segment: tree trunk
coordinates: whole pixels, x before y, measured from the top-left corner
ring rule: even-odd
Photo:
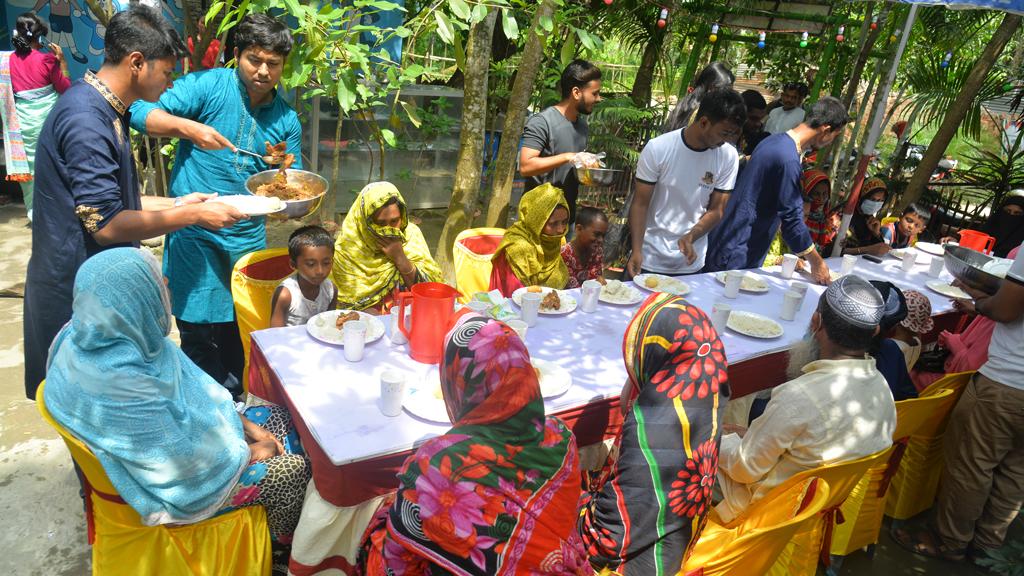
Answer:
[[[846,182],[849,176],[849,160],[853,154],[858,136],[862,126],[866,129],[871,124],[862,122],[855,122],[848,142],[844,142],[844,134],[840,135],[833,144],[835,148],[834,162],[830,176],[834,191],[840,189],[846,190]],[[876,82],[881,77],[881,66],[878,66],[879,70],[873,74],[865,91],[860,100],[856,119],[863,119],[868,106],[871,101]]]
[[[900,209],[919,199],[928,183],[933,172],[970,108],[987,75],[1022,21],[1021,15],[1006,13],[999,27],[993,35],[979,58],[975,63],[959,94],[947,111],[939,128],[929,145],[922,160],[915,170],[900,204]]]
[[[630,95],[633,102],[637,107],[645,108],[650,105],[654,76],[659,54],[664,43],[665,33],[655,33],[648,42],[644,50]]]
[[[464,82],[463,114],[461,127],[459,151],[452,194],[448,209],[447,216],[435,254],[435,259],[440,266],[445,278],[450,281],[454,280],[452,249],[455,238],[458,234],[472,225],[479,195],[482,170],[482,161],[487,105],[487,89],[492,37],[498,13],[496,9],[491,8],[486,18],[470,28],[466,51]]]
[[[553,15],[555,4],[554,0],[542,0],[534,14],[510,95],[492,179],[492,191],[488,206],[486,225],[502,227],[506,225],[520,137],[525,123],[527,107],[542,63],[547,36],[540,24],[542,17]]]

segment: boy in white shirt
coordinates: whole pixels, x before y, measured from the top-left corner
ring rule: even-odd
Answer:
[[[730,88],[709,92],[702,101],[693,122],[683,129],[668,132],[649,141],[642,152],[637,166],[635,192],[629,216],[632,246],[632,254],[627,263],[628,272],[633,276],[645,272],[675,275],[697,273],[704,265],[708,232],[720,221],[736,179],[738,153],[731,143],[738,136],[746,120],[745,106],[739,94]]]
[[[298,228],[290,235],[288,246],[291,267],[297,272],[280,283],[272,297],[270,327],[276,327],[305,325],[309,319],[320,313],[335,309],[337,298],[337,290],[330,279],[333,264],[334,248],[334,240],[326,230],[319,226],[309,225]]]

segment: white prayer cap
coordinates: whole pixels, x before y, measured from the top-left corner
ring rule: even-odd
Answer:
[[[878,326],[885,310],[884,302],[878,290],[867,281],[857,275],[846,275],[831,283],[824,294],[824,299],[827,305],[839,316],[852,325],[864,328],[874,328]]]

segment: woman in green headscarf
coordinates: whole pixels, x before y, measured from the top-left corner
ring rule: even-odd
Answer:
[[[504,296],[509,296],[516,290],[524,286],[541,286],[564,290],[569,280],[568,270],[560,254],[562,244],[568,227],[569,209],[562,191],[550,184],[544,184],[525,193],[519,203],[519,219],[507,230],[492,259],[492,271],[490,279],[490,288],[499,290]]]
[[[346,309],[386,311],[390,306],[396,289],[406,288],[421,282],[441,281],[441,270],[431,256],[426,242],[418,226],[409,221],[406,204],[399,190],[391,183],[382,181],[369,184],[359,193],[345,219],[335,245],[332,279],[338,291],[338,309]]]

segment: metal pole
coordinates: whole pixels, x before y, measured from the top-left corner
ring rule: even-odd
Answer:
[[[875,114],[860,157],[857,171],[849,198],[845,206],[841,223],[831,255],[835,257],[841,255],[847,231],[858,203],[867,168],[882,131],[882,121],[885,117],[889,93],[894,82],[896,74],[916,19],[918,4],[911,4],[895,56],[884,83],[878,95]]]

